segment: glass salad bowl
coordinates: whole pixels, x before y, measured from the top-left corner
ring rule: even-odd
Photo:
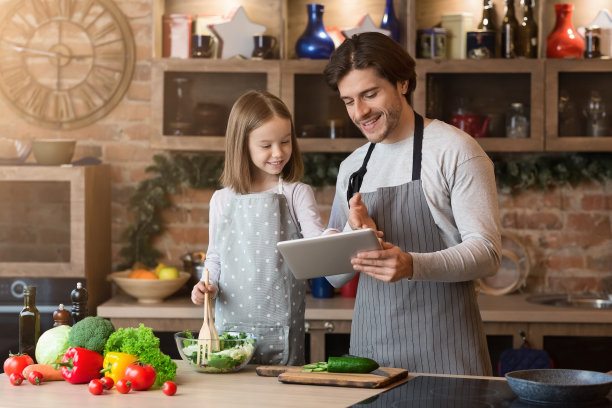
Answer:
[[[198,365],[198,350],[202,348],[199,346],[197,337],[199,333],[191,331],[176,332],[174,335],[178,350],[183,360],[189,363],[191,367],[200,372],[209,373],[227,373],[236,372],[244,368],[250,361],[254,354],[257,343],[257,335],[249,333],[229,332],[219,334],[219,351],[210,352],[208,356],[202,356],[202,361]],[[201,345],[209,339],[199,339]]]

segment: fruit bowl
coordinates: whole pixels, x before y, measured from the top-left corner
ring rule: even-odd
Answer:
[[[199,372],[208,373],[228,373],[240,371],[249,363],[254,354],[257,343],[257,335],[249,333],[227,332],[219,335],[219,345],[220,351],[210,353],[207,359],[203,358],[201,364],[197,363],[198,343],[198,332],[183,331],[174,334],[175,339],[179,353],[184,361],[185,361],[194,369]]]
[[[191,275],[186,272],[179,272],[179,277],[174,279],[143,279],[129,278],[131,271],[128,270],[109,274],[109,279],[116,283],[125,293],[137,299],[139,303],[158,303],[164,301],[162,300],[178,291],[187,281]]]

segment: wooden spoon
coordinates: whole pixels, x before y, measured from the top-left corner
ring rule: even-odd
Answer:
[[[205,292],[204,309],[204,318],[202,326],[198,336],[198,347],[197,364],[202,366],[203,360],[207,361],[209,356],[209,352],[211,352],[213,347],[213,340],[215,337],[218,344],[218,336],[213,322],[212,313],[210,302],[210,297],[208,292]],[[207,268],[205,268],[205,284],[207,289],[209,284],[209,272]]]

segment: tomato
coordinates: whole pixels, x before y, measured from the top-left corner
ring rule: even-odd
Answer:
[[[11,373],[9,377],[11,384],[16,386],[21,385],[24,379],[23,375],[19,373]]]
[[[43,376],[40,372],[36,371],[31,371],[28,376],[28,379],[31,384],[36,385],[40,385],[41,381],[42,383]]]
[[[164,382],[162,390],[165,395],[171,396],[175,394],[177,390],[177,384],[172,381],[167,381],[165,382]]]
[[[131,383],[124,378],[121,379],[116,382],[116,388],[118,392],[124,394],[128,393],[131,389]]]
[[[154,368],[150,365],[144,365],[136,363],[131,363],[126,369],[124,374],[124,378],[131,383],[131,387],[133,390],[140,391],[149,389],[154,383],[156,378],[156,373]]]
[[[88,387],[88,389],[91,394],[95,395],[99,395],[103,393],[104,387],[103,382],[98,379],[93,379],[89,382]]]
[[[10,376],[13,373],[17,373],[21,374],[24,368],[29,365],[34,364],[33,359],[29,355],[25,354],[9,354],[9,357],[4,361],[3,368],[5,373]]]
[[[105,389],[109,390],[113,388],[114,384],[114,380],[111,377],[105,376],[100,379]]]

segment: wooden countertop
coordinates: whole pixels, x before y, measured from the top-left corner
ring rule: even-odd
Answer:
[[[248,365],[242,372],[227,374],[207,374],[194,371],[180,359],[175,380],[178,386],[177,394],[171,397],[166,396],[161,390],[133,391],[127,394],[119,394],[115,388],[100,395],[93,395],[88,392],[87,384],[76,385],[63,381],[44,382],[38,386],[31,385],[27,380],[19,386],[12,386],[4,373],[0,374],[1,406],[6,408],[21,407],[36,407],[87,408],[108,407],[125,408],[140,407],[155,408],[204,406],[209,407],[259,407],[274,408],[345,407],[382,392],[389,388],[373,389],[285,384],[278,381],[276,377],[260,377],[255,372],[255,366]]]
[[[553,323],[612,323],[612,310],[605,310],[573,308],[537,305],[526,301],[527,294],[516,294],[500,296],[484,295],[480,294],[478,299],[483,322]],[[202,321],[202,307],[193,305],[188,297],[172,297],[159,304],[140,304],[129,296],[119,295],[98,306],[97,314],[103,317],[114,319],[196,319]],[[309,294],[306,299],[306,307],[305,316],[306,320],[352,320],[354,302],[354,298],[345,298],[338,296],[327,299],[312,298]]]

